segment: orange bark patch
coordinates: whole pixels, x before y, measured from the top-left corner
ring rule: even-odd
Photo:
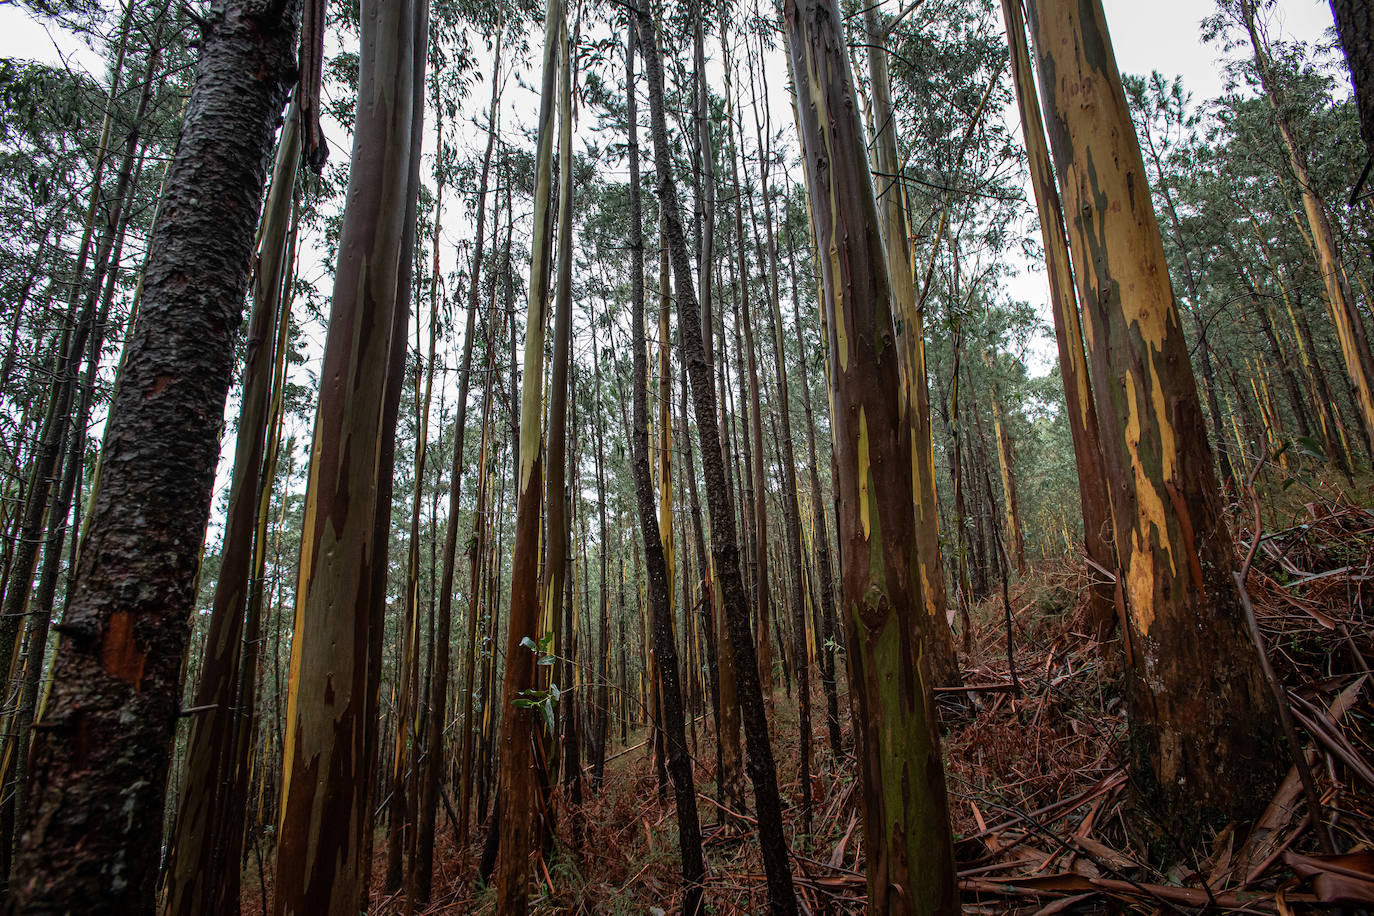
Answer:
[[[102,669],[109,674],[128,683],[136,688],[140,685],[146,661],[146,657],[137,644],[133,634],[134,614],[123,611],[113,613],[103,640],[100,653]]]
[[[163,375],[157,377],[154,381],[152,387],[145,393],[145,400],[149,400],[160,395],[165,390],[172,380],[170,376]]]

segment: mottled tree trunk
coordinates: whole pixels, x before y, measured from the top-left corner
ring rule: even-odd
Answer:
[[[917,560],[925,607],[931,622],[929,638],[932,671],[938,686],[960,686],[962,679],[950,629],[939,527],[929,390],[925,352],[923,305],[918,307],[898,156],[886,44],[886,31],[879,26],[877,4],[867,4],[863,15],[869,42],[868,54],[872,116],[876,127],[873,143],[873,155],[879,190],[878,197],[887,270],[895,306],[903,411],[911,432],[915,483],[913,495],[917,519]]]
[[[407,222],[414,219],[415,155],[419,137],[427,8],[410,3],[382,4],[367,0],[363,6],[358,115],[324,359],[305,510],[291,662],[278,854],[276,913],[281,914],[353,914],[367,897],[373,816],[369,803],[377,771],[375,731],[381,640],[380,626],[391,503],[391,466],[399,393],[398,361],[404,358],[409,288]]]
[[[1078,477],[1085,550],[1089,559],[1106,571],[1115,572],[1116,563],[1106,479],[1104,474],[1097,416],[1091,388],[1062,207],[1055,181],[1034,79],[1020,0],[1001,0],[1011,52],[1010,62],[1046,256],[1052,311],[1069,425]],[[1088,613],[1095,635],[1102,640],[1117,626],[1113,583],[1094,571]]]
[[[921,594],[911,425],[903,409],[893,310],[880,220],[865,153],[866,144],[847,56],[839,6],[832,0],[787,0],[783,9],[815,243],[820,252],[821,300],[828,334],[834,459],[842,567],[841,604],[860,770],[869,910],[876,913],[945,916],[957,913],[959,906],[926,639],[933,623]]]
[[[1090,368],[1097,405],[1125,596],[1132,782],[1138,804],[1191,849],[1202,843],[1214,826],[1257,814],[1278,776],[1276,709],[1247,630],[1231,569],[1232,551],[1199,400],[1140,153],[1099,0],[1036,0],[1029,8],[1049,134],[1065,206],[1080,300],[1084,304]]]

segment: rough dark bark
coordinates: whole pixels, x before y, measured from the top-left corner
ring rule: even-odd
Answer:
[[[711,548],[721,585],[722,597],[736,669],[748,759],[747,770],[754,786],[761,851],[768,884],[771,912],[776,916],[790,916],[798,911],[790,873],[777,781],[749,617],[749,608],[741,573],[737,537],[716,421],[716,397],[709,366],[705,359],[699,310],[681,218],[668,141],[660,57],[653,21],[643,5],[637,12],[650,100],[656,172],[676,292],[679,323],[691,384],[698,432],[701,443],[711,529]]]
[[[272,139],[293,73],[298,4],[290,0],[266,13],[252,2],[230,2],[212,9],[177,150],[149,245],[140,311],[106,429],[101,476],[54,665],[47,711],[34,730],[32,812],[25,822],[8,906],[12,912],[150,913],[153,907],[166,779],[199,557],[209,510],[223,414]]]
[[[670,589],[672,585],[656,510],[649,460],[648,417],[648,368],[644,314],[645,286],[636,89],[635,84],[636,30],[631,13],[626,49],[626,88],[630,167],[630,202],[631,302],[633,360],[632,472],[647,574],[655,670],[662,715],[660,732],[665,736],[666,765],[672,782],[678,823],[682,873],[684,882],[683,913],[687,916],[702,914],[705,870],[691,761],[686,745],[679,664],[672,622]],[[653,27],[640,17],[640,32]],[[657,54],[656,44],[648,43],[646,52]]]
[[[1363,138],[1370,156],[1374,159],[1374,6],[1363,0],[1330,0],[1338,35],[1351,72]]]
[[[243,824],[232,817],[229,802],[235,782],[247,779],[247,772],[236,772],[232,750],[238,729],[237,692],[244,645],[244,629],[260,504],[261,473],[268,434],[278,321],[287,320],[279,311],[296,171],[300,155],[299,122],[289,114],[279,142],[274,176],[264,215],[243,377],[243,388],[223,544],[202,665],[193,705],[202,709],[189,728],[182,795],[169,848],[167,906],[169,914],[218,913],[238,908],[240,862],[225,855],[232,833],[243,831]]]

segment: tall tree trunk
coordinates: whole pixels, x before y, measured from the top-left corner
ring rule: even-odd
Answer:
[[[473,340],[480,280],[481,252],[485,240],[486,196],[489,185],[491,159],[498,131],[498,110],[504,19],[498,21],[491,97],[488,108],[487,138],[476,201],[477,224],[468,294],[468,313],[461,367],[455,426],[455,449],[450,475],[450,489],[439,600],[439,617],[436,627],[439,644],[436,651],[443,676],[437,676],[431,698],[431,709],[445,709],[447,698],[447,647],[451,628],[461,488],[465,457],[468,391],[470,386]],[[484,554],[483,545],[488,523],[484,516],[491,395],[497,384],[495,372],[490,372],[484,387],[477,512],[474,517],[474,535],[469,560],[471,566],[466,660],[464,669],[463,726],[459,758],[460,780],[457,843],[462,847],[468,840],[469,811],[471,806],[474,726],[472,719],[477,644],[479,567]],[[423,863],[417,871],[416,893],[424,895],[419,900],[427,903],[432,882],[433,824],[421,821]],[[436,756],[426,777],[426,809],[432,809],[439,793],[441,759]],[[488,360],[493,360],[498,323],[494,307],[490,313],[487,346]],[[497,284],[492,278],[493,306]],[[499,223],[493,233],[499,238]]]
[[[498,911],[511,916],[523,916],[528,910],[528,860],[535,826],[534,772],[535,710],[516,703],[529,701],[523,694],[535,687],[536,654],[528,646],[541,643],[539,570],[544,471],[543,441],[543,366],[545,331],[549,306],[549,251],[552,227],[550,210],[557,75],[563,8],[562,0],[548,0],[535,166],[534,227],[530,272],[516,480],[516,526],[503,686],[499,794],[499,832],[501,853],[496,876]]]
[[[182,793],[169,848],[166,908],[170,914],[216,914],[238,910],[240,862],[226,857],[230,835],[243,830],[243,823],[232,821],[229,801],[237,782],[247,780],[249,774],[235,771],[234,746],[241,712],[236,705],[245,644],[245,616],[253,580],[255,533],[259,527],[261,476],[270,431],[279,324],[290,320],[283,312],[283,282],[288,270],[288,244],[295,181],[301,153],[299,123],[293,104],[283,126],[260,232],[248,341],[224,539],[201,672],[193,705],[203,710],[193,718],[188,734]]]
[[[923,303],[918,306],[912,267],[910,237],[903,204],[903,183],[895,136],[895,115],[891,99],[886,29],[879,26],[877,4],[867,4],[863,15],[869,42],[868,53],[872,115],[875,125],[873,155],[879,190],[878,201],[886,265],[897,318],[898,355],[903,413],[911,434],[914,459],[917,559],[925,608],[932,623],[929,632],[932,671],[938,686],[960,686],[962,681],[949,624],[943,562],[940,541],[929,389],[925,352]]]
[[[1010,62],[1045,251],[1052,310],[1065,400],[1078,477],[1085,552],[1091,561],[1109,572],[1117,569],[1096,409],[1091,388],[1062,208],[1053,172],[1019,0],[1001,0],[1011,51]],[[1094,573],[1088,608],[1089,620],[1098,639],[1106,638],[1117,625],[1113,583]],[[1214,424],[1214,435],[1220,436],[1219,413]]]
[[[1251,41],[1257,72],[1288,154],[1290,168],[1300,188],[1306,218],[1331,313],[1351,384],[1354,390],[1366,441],[1374,443],[1374,360],[1359,308],[1350,295],[1344,281],[1344,271],[1324,199],[1313,182],[1309,171],[1307,151],[1300,145],[1286,110],[1286,99],[1273,71],[1273,65],[1258,23],[1255,0],[1238,0],[1242,23]]]
[[[812,508],[812,531],[819,584],[819,616],[818,640],[821,644],[820,665],[822,687],[826,700],[826,720],[828,736],[833,759],[839,762],[843,752],[837,693],[834,649],[838,626],[830,553],[829,535],[824,507],[826,498],[820,484],[810,383],[807,370],[808,350],[804,337],[799,304],[800,297],[791,220],[787,221],[788,256],[792,311],[799,356],[799,369],[807,447],[807,467],[810,486],[809,502]]]
[[[647,8],[641,4],[637,11],[648,85],[660,206],[664,213],[678,308],[679,326],[691,382],[699,438],[701,442],[711,528],[711,548],[720,582],[738,683],[748,758],[748,770],[754,789],[761,850],[769,890],[770,908],[774,916],[793,916],[797,911],[782,823],[781,808],[755,648],[749,624],[748,605],[739,563],[738,544],[716,418],[716,392],[704,354],[700,316],[682,224],[667,132],[661,62],[653,21]]]
[[[1101,431],[1127,610],[1128,703],[1133,783],[1137,801],[1191,849],[1222,821],[1254,815],[1278,776],[1276,709],[1247,630],[1231,569],[1232,553],[1201,409],[1141,157],[1099,0],[1034,0],[1029,9],[1050,139],[1067,215],[1080,297],[1086,314],[1089,359]]]
[[[860,767],[869,909],[874,912],[932,916],[958,913],[959,905],[927,645],[933,621],[922,598],[913,463],[912,428],[904,413],[897,353],[885,343],[894,339],[893,303],[881,231],[838,5],[832,0],[786,1],[783,12],[816,247],[830,256],[820,258],[821,296],[829,342],[835,481],[841,549],[843,620]]]
[[[667,763],[673,783],[679,834],[684,887],[682,913],[693,916],[703,913],[704,862],[691,762],[686,746],[678,660],[672,621],[672,570],[668,562],[671,548],[671,482],[667,404],[672,389],[667,376],[669,290],[666,263],[660,276],[661,288],[660,426],[660,495],[667,505],[656,519],[649,456],[648,419],[648,363],[645,333],[644,245],[643,241],[636,92],[635,83],[636,30],[632,21],[628,27],[626,91],[630,165],[630,208],[631,298],[633,378],[632,472],[647,571],[649,600],[652,615],[655,663],[662,706],[661,729],[666,739]],[[640,31],[652,35],[652,21],[640,12]],[[657,46],[650,40],[645,51],[657,55]],[[650,95],[656,90],[651,80]]]
[[[351,914],[366,900],[371,858],[371,797],[379,758],[375,738],[385,574],[391,505],[391,472],[408,315],[410,246],[421,123],[428,7],[411,3],[381,4],[368,0],[363,4],[358,115],[328,333],[306,499],[291,662],[278,851],[276,913]]]
[[[248,3],[230,2],[211,11],[179,141],[149,245],[138,326],[133,331],[123,376],[106,425],[100,490],[95,499],[53,668],[53,682],[32,750],[32,801],[8,903],[13,912],[152,913],[163,807],[195,581],[218,453],[218,438],[249,270],[267,160],[294,63],[297,4],[289,1],[265,13]]]

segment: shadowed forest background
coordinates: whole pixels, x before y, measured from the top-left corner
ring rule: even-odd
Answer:
[[[1187,22],[1217,55],[1224,89],[1203,99],[1171,73],[1120,73],[1101,0],[664,0],[359,0],[10,0],[0,11],[40,22],[73,65],[0,57],[0,879],[6,913],[136,914],[581,913],[589,914],[1362,913],[1374,904],[1374,728],[1369,686],[1374,585],[1374,8],[1331,0],[1332,27],[1314,42],[1287,33],[1282,0],[1210,0]]]

